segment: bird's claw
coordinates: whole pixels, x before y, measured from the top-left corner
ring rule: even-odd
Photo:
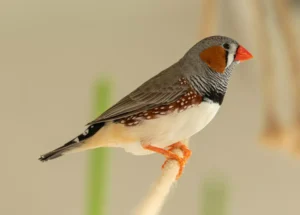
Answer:
[[[167,149],[167,151],[171,152],[166,156],[167,159],[162,166],[162,168],[164,168],[166,164],[169,160],[175,160],[177,161],[179,165],[179,169],[178,173],[176,177],[176,180],[178,180],[182,174],[186,163],[187,163],[187,161],[191,155],[191,150],[188,149],[186,145],[182,144],[181,142],[177,142],[177,143],[170,145]],[[179,149],[183,152],[183,156],[182,158],[173,152],[174,149]]]

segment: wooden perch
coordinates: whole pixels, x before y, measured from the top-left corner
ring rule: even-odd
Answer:
[[[139,205],[134,213],[134,215],[158,215],[164,203],[166,198],[171,190],[172,186],[176,181],[176,177],[179,170],[179,166],[177,161],[175,160],[168,160],[163,169],[161,176],[153,186],[148,195]],[[176,153],[178,156],[183,157],[183,152],[179,149],[174,149],[172,152]]]

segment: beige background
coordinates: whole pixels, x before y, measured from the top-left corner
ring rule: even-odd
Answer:
[[[42,0],[1,0],[0,5],[0,111],[1,146],[0,167],[0,214],[57,215],[80,215],[84,213],[86,166],[86,153],[71,155],[55,161],[43,164],[37,161],[39,155],[62,144],[83,130],[85,124],[91,120],[91,86],[94,81],[102,77],[111,77],[114,82],[114,96],[111,102],[115,102],[143,82],[176,61],[193,45],[200,39],[200,0],[183,1],[179,0],[129,0],[125,1],[91,0]],[[257,138],[262,127],[261,96],[261,81],[257,66],[257,57],[253,61],[241,64],[234,74],[223,106],[215,120],[205,129],[193,138],[191,146],[193,154],[183,176],[162,210],[163,214],[198,214],[200,205],[199,192],[203,180],[216,172],[224,175],[230,185],[229,215],[247,215],[260,214],[285,215],[299,214],[300,182],[300,162],[284,154],[269,150],[258,143]],[[159,175],[163,158],[158,155],[143,157],[136,157],[117,149],[112,151],[110,177],[108,214],[115,215],[128,214],[147,192],[150,185]],[[253,39],[255,28],[248,10],[247,1],[236,1],[232,0],[222,4],[220,11],[224,17],[218,33],[233,37],[255,54],[264,51],[255,46]],[[279,104],[284,113],[290,110],[286,104],[291,100],[286,91],[279,90],[281,97]],[[281,44],[274,40],[276,50],[284,50]],[[284,71],[283,62],[279,60],[278,71]],[[288,84],[282,80],[281,85]]]

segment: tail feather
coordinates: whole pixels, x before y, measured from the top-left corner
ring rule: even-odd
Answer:
[[[105,123],[100,123],[89,126],[82,134],[81,134],[72,140],[68,142],[62,146],[56,149],[45,154],[40,156],[39,160],[43,162],[54,159],[60,157],[65,154],[68,153],[72,152],[75,149],[80,147],[85,141],[86,140],[91,137],[104,126]]]
[[[68,152],[72,151],[72,149],[79,147],[82,143],[79,142],[77,143],[72,140],[61,147],[58,148],[45,154],[40,156],[39,160],[43,162],[54,159],[60,157]]]

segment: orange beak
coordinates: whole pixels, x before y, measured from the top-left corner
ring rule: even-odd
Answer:
[[[237,61],[241,61],[240,62],[248,60],[252,58],[253,58],[252,54],[248,51],[242,46],[240,45],[238,48],[235,59],[233,60]]]

